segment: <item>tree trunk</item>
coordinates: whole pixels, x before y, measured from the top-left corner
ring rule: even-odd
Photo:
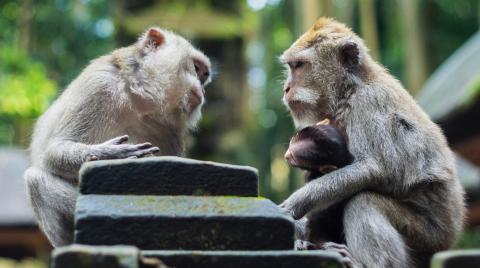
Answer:
[[[404,39],[406,43],[406,62],[404,66],[405,70],[406,82],[407,87],[412,95],[416,95],[423,85],[427,76],[426,58],[424,44],[424,40],[422,31],[423,25],[419,15],[418,1],[414,0],[399,0],[402,14],[404,14],[403,21],[404,31]]]
[[[377,24],[375,10],[375,0],[360,0],[360,16],[361,32],[362,36],[365,41],[367,46],[370,50],[370,53],[375,60],[380,60],[379,51],[379,46]]]
[[[18,35],[17,38],[17,43],[19,47],[27,51],[29,50],[30,46],[31,39],[31,35],[30,33],[31,29],[32,9],[32,0],[23,0],[20,9],[20,13],[17,22]]]

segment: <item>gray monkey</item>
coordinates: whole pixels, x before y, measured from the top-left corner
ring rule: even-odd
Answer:
[[[134,45],[118,49],[92,61],[38,120],[35,126],[30,148],[32,165],[25,173],[28,192],[40,228],[47,236],[54,247],[62,246],[71,243],[73,239],[73,215],[77,193],[78,173],[80,166],[87,161],[108,159],[139,158],[159,153],[161,155],[182,155],[184,148],[184,138],[189,129],[193,129],[201,116],[201,108],[204,102],[204,86],[210,82],[210,61],[206,56],[181,37],[171,32],[158,28],[149,28]]]
[[[297,231],[305,230],[308,219],[305,215],[313,211],[321,211],[347,200],[343,217],[345,245],[329,242],[324,244],[324,248],[338,251],[344,256],[348,265],[352,267],[428,267],[431,256],[438,251],[447,249],[453,244],[462,228],[465,213],[464,192],[457,177],[453,155],[440,128],[431,121],[397,80],[371,58],[362,40],[344,25],[331,19],[321,18],[288,49],[280,56],[288,69],[288,76],[284,88],[284,102],[290,110],[294,122],[297,127],[312,125],[326,118],[332,118],[347,140],[348,149],[355,159],[351,164],[333,171],[308,183],[294,193],[279,206],[297,221]]]

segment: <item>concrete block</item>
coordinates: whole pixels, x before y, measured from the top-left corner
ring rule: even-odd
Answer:
[[[341,261],[341,257],[339,253],[318,250],[304,251],[283,250],[281,251],[142,251],[142,255],[151,258],[158,258],[167,265],[178,268],[236,268],[240,267],[257,268],[269,268],[273,267],[292,268],[306,267],[311,268],[323,268],[344,267]]]
[[[142,195],[209,195],[216,196],[220,195],[235,196],[258,196],[258,171],[250,167],[225,164],[168,156],[169,157],[153,157],[138,159],[107,160],[87,162],[80,169],[80,193],[85,194],[120,194],[125,195],[129,194]]]
[[[471,250],[453,250],[440,252],[435,254],[432,258],[432,262],[431,267],[434,268],[476,268],[480,267],[480,249],[473,249]]]
[[[78,197],[75,218],[75,242],[80,244],[99,245],[112,245],[119,244],[134,245],[142,249],[178,249],[201,250],[280,250],[293,249],[294,243],[294,224],[292,219],[284,215],[272,201],[263,198],[243,197],[231,197],[165,196],[142,196],[94,195],[82,195]]]

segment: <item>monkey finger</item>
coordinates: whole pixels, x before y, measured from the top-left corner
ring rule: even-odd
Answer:
[[[334,242],[324,242],[326,243],[322,243],[322,248],[330,248],[343,249],[348,250],[347,246],[343,244],[339,244]]]
[[[150,143],[149,142],[145,143],[136,145],[136,149],[147,149],[152,147],[154,146]]]
[[[332,242],[325,242],[327,243],[323,243],[320,245],[320,249],[337,252],[338,253],[346,260],[352,264],[348,265],[347,266],[348,267],[356,267],[356,266],[353,262],[354,259],[349,250],[347,246],[343,244],[339,244]]]
[[[152,147],[147,149],[136,151],[135,154],[138,157],[143,157],[147,155],[152,155],[159,152],[160,151],[158,147]]]
[[[338,250],[334,250],[344,257],[348,258],[349,256],[350,258],[350,254],[347,250],[341,249],[336,249]]]
[[[99,158],[95,155],[90,155],[89,156],[88,155],[86,159],[87,163],[89,161],[97,161],[98,159]]]
[[[317,126],[320,125],[329,125],[330,123],[330,119],[327,118],[321,121],[316,124]]]
[[[113,144],[115,145],[122,144],[128,141],[129,137],[128,135],[124,135],[122,136],[116,137],[105,142],[105,144]]]

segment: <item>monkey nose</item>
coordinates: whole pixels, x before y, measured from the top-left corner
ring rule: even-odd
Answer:
[[[284,89],[285,94],[287,94],[290,90],[290,86],[286,86]]]
[[[287,161],[288,162],[290,163],[292,159],[292,155],[290,151],[291,150],[287,150],[284,156],[284,157]]]
[[[210,71],[208,66],[204,63],[196,60],[197,61],[194,61],[195,70],[198,78],[203,86],[210,76]]]

